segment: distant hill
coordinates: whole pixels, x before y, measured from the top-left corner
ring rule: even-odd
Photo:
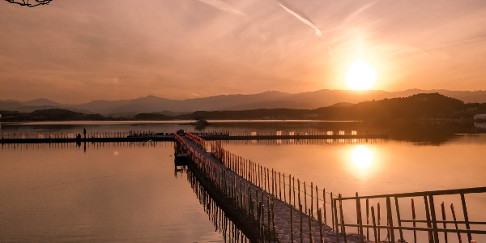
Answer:
[[[314,109],[261,109],[234,111],[200,111],[189,114],[179,116],[178,119],[195,119],[198,117],[202,117],[206,119],[300,119],[346,120],[382,121],[397,120],[436,119],[471,119],[477,113],[482,113],[486,112],[486,104],[467,104],[457,99],[449,97],[436,93],[428,93],[426,94],[418,94],[407,97],[378,100],[379,101],[367,101],[352,105],[336,105]]]
[[[198,111],[179,115],[175,114],[142,112],[128,118],[135,120],[161,120],[188,119],[192,120],[201,118],[208,119],[219,119],[223,120],[232,119],[264,119],[268,120],[275,119],[288,120],[293,119],[300,120],[304,119],[345,120],[380,121],[430,119],[466,119],[471,120],[475,114],[482,113],[486,113],[486,103],[481,104],[477,103],[470,103],[466,104],[462,101],[436,93],[425,93],[405,97],[367,101],[356,104],[342,103],[315,109],[296,109],[284,108],[262,109],[234,110],[212,111]],[[14,111],[1,111],[2,116],[1,121],[54,121],[77,120],[97,120],[112,119],[114,118],[98,115],[100,114],[88,114],[61,109],[46,109],[25,113]]]
[[[21,104],[28,106],[52,106],[50,107],[62,106],[62,105],[56,102],[52,101],[48,99],[42,98],[38,98],[40,99],[28,100],[30,101],[21,102]]]
[[[22,113],[15,111],[5,111],[1,112],[2,116],[0,120],[5,122],[14,121],[63,121],[86,120],[102,120],[104,119],[101,115],[97,114],[86,114],[63,109],[47,109],[43,110],[37,110],[32,112],[26,113]]]
[[[239,110],[262,109],[274,109],[278,108],[291,109],[314,109],[333,105],[340,106],[359,103],[365,101],[388,99],[400,97],[405,97],[420,93],[439,93],[446,96],[458,99],[467,103],[486,103],[486,91],[460,91],[438,90],[423,90],[415,89],[397,92],[391,92],[378,90],[364,91],[332,90],[323,89],[318,91],[297,93],[293,94],[275,91],[271,91],[255,94],[245,95],[239,94],[214,96],[202,98],[179,100],[168,99],[154,96],[149,96],[126,100],[118,100],[114,101],[100,100],[90,102],[82,104],[66,105],[45,99],[39,99],[21,102],[23,101],[8,100],[0,101],[0,110],[26,112],[43,109],[68,109],[76,112],[91,113],[98,113],[115,117],[122,116],[122,117],[133,116],[139,113],[152,113],[156,112],[170,116],[179,113],[190,113],[196,111]]]

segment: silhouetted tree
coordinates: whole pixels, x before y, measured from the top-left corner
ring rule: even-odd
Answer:
[[[52,0],[5,0],[8,2],[16,4],[23,6],[31,7],[35,7],[41,5],[45,5],[49,4]]]

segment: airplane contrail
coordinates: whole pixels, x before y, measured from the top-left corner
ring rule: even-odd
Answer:
[[[344,19],[343,23],[345,23],[353,19],[360,14],[370,8],[374,6],[378,1],[377,2],[376,0],[364,5],[349,15]]]
[[[221,0],[196,0],[219,10],[230,13],[243,16],[246,16],[246,14],[234,7]]]
[[[297,18],[299,20],[313,29],[316,36],[321,37],[322,35],[322,31],[308,18],[298,13],[290,8],[290,6],[286,5],[284,2],[280,1],[278,1],[279,6],[281,7],[290,14]]]

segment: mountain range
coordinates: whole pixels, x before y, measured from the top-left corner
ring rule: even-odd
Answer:
[[[415,94],[424,93],[439,93],[443,95],[461,100],[467,103],[486,103],[486,90],[476,91],[427,90],[413,89],[396,92],[378,90],[362,91],[334,90],[323,89],[318,91],[297,93],[287,93],[275,91],[269,91],[261,93],[245,95],[239,94],[213,96],[202,98],[198,98],[178,100],[163,98],[155,96],[149,96],[126,100],[97,100],[81,104],[62,104],[43,98],[28,101],[6,100],[0,100],[0,111],[8,111],[31,112],[35,110],[48,109],[67,109],[72,111],[88,113],[96,113],[113,116],[132,116],[138,113],[142,113],[157,112],[170,115],[198,111],[233,110],[266,109],[280,108],[301,109],[312,109],[334,105],[339,106],[344,106],[370,100],[376,100],[410,96]]]

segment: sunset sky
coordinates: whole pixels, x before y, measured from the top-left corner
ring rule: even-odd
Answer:
[[[293,93],[323,89],[348,89],[345,80],[346,71],[355,61],[363,60],[376,70],[377,80],[372,89],[396,91],[414,88],[427,89],[486,90],[486,0],[380,0],[374,1],[354,0],[178,0],[54,0],[50,5],[27,8],[0,0],[0,99],[26,100],[42,97],[65,103],[85,102],[96,99],[128,99],[149,95],[178,99],[237,93],[246,94],[273,90]]]

